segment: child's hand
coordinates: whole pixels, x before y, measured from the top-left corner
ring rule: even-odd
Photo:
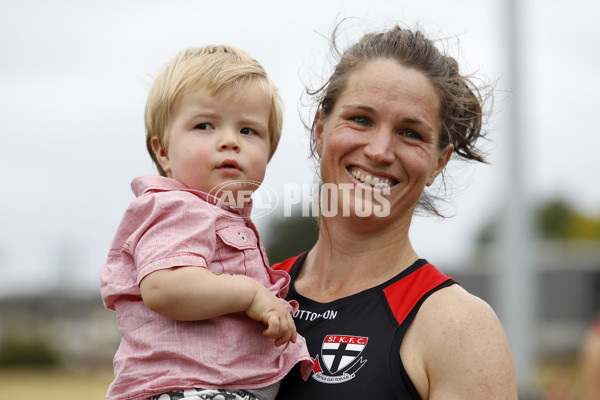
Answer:
[[[284,303],[261,285],[257,285],[258,287],[255,295],[250,305],[245,313],[251,318],[264,323],[266,327],[262,334],[275,340],[275,346],[280,346],[291,340],[295,344],[297,337],[296,328],[292,317]]]

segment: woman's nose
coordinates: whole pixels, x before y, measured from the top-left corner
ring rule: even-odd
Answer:
[[[369,143],[365,146],[364,151],[365,155],[377,163],[392,163],[394,159],[394,155],[392,143],[393,133],[383,129],[377,129],[369,139]]]

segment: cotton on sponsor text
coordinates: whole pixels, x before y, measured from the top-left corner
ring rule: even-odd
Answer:
[[[338,312],[333,310],[328,310],[322,313],[317,313],[305,310],[298,309],[294,312],[292,316],[296,319],[310,321],[314,321],[318,319],[322,319],[331,320],[336,318]]]

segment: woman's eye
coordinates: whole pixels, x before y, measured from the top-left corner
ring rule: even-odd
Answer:
[[[422,140],[421,135],[416,132],[411,130],[407,130],[402,132],[402,136],[413,139],[415,139]]]
[[[207,130],[214,129],[214,127],[209,123],[201,123],[197,125],[196,124],[195,129],[202,130]]]
[[[241,128],[240,133],[241,133],[245,135],[250,135],[257,134],[257,132],[253,129],[245,127],[247,128]]]
[[[368,118],[361,116],[355,116],[357,117],[352,117],[351,120],[361,125],[368,126],[370,125],[370,121]]]

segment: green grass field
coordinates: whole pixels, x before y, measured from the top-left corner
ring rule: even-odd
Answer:
[[[106,391],[112,379],[112,369],[100,370],[87,370],[75,371],[63,369],[23,368],[13,368],[11,369],[0,369],[0,398],[5,399],[34,400],[101,400],[105,398]]]

